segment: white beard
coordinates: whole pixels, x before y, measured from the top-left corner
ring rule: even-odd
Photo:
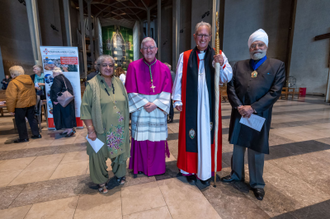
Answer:
[[[266,54],[267,50],[258,50],[258,52],[254,54],[250,53],[250,55],[251,59],[255,60],[259,60],[263,58],[265,55],[266,57]]]

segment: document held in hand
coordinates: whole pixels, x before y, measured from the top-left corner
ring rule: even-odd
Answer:
[[[260,132],[264,123],[266,119],[257,115],[253,114],[249,117],[251,118],[247,118],[241,117],[240,122],[240,123],[249,127],[258,131],[259,132]]]
[[[104,144],[102,141],[97,138],[93,141],[89,138],[88,139],[88,135],[87,134],[86,138],[90,145],[91,145],[95,152],[96,153],[101,149]]]

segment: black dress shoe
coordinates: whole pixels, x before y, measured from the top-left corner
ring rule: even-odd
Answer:
[[[244,181],[244,179],[241,180],[233,179],[231,175],[227,175],[229,176],[226,176],[222,178],[221,177],[221,181],[226,183],[237,182]]]
[[[197,181],[196,176],[194,175],[189,175],[191,176],[186,176],[187,181],[191,184],[195,184]]]
[[[200,180],[201,183],[206,186],[210,186],[210,181],[212,180],[209,179],[207,180],[203,181],[205,180]]]
[[[14,144],[15,143],[28,142],[30,140],[28,139],[18,139],[14,140]]]
[[[33,139],[41,138],[43,137],[39,134],[40,135],[34,135],[30,137]]]
[[[263,198],[265,194],[265,192],[263,188],[252,188],[252,190],[254,193],[255,197],[259,200],[263,200]]]

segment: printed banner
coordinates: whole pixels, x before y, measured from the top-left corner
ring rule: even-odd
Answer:
[[[78,50],[77,47],[67,47],[45,46],[40,46],[41,53],[42,57],[42,61],[44,72],[47,103],[48,121],[48,129],[55,129],[55,126],[53,116],[53,105],[50,99],[50,92],[53,81],[53,74],[52,70],[56,67],[60,67],[65,77],[70,81],[72,85],[75,98],[75,111],[77,126],[79,128],[83,128],[83,123],[80,119],[81,92],[80,81]]]

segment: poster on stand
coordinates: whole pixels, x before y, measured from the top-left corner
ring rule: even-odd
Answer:
[[[71,82],[73,88],[75,105],[75,111],[77,126],[77,128],[83,128],[83,123],[80,119],[81,92],[80,81],[79,65],[78,48],[76,47],[69,47],[47,46],[40,46],[40,49],[42,57],[42,63],[44,72],[46,93],[48,120],[48,129],[55,129],[55,126],[53,116],[53,105],[50,99],[50,91],[53,81],[53,74],[52,70],[56,67],[60,67],[62,71],[64,76]]]

